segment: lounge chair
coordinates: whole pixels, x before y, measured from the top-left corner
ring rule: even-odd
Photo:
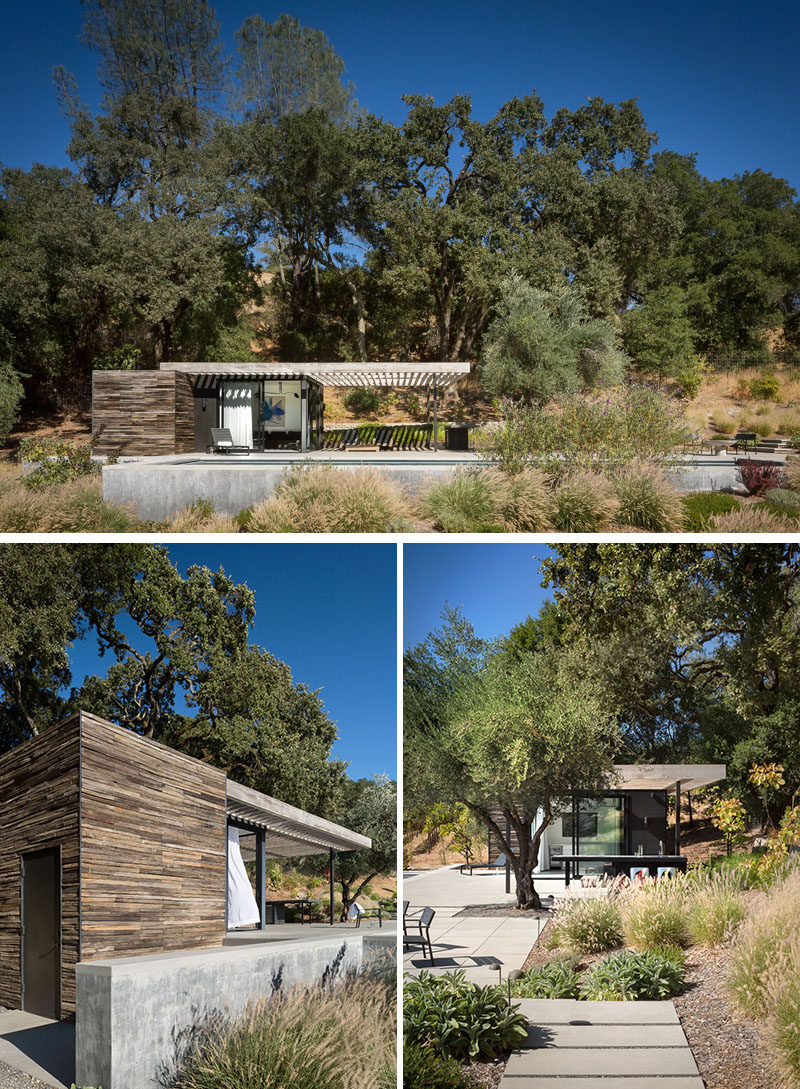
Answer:
[[[463,874],[466,869],[471,877],[474,869],[486,869],[491,870],[500,869],[504,869],[506,865],[506,858],[505,854],[500,854],[494,862],[478,863],[471,862],[463,863],[460,867],[460,873]]]
[[[250,448],[245,446],[238,446],[234,444],[230,429],[226,428],[211,428],[212,446],[212,453],[250,454]]]
[[[429,931],[431,923],[435,915],[435,911],[429,907],[424,907],[419,918],[408,922],[404,916],[404,930],[403,941],[404,947],[415,945],[421,945],[424,956],[427,945],[429,962],[433,967],[434,961]],[[414,933],[409,933],[407,929],[414,925],[418,930]]]

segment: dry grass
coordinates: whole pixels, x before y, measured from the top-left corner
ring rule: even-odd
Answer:
[[[85,477],[72,482],[35,490],[27,488],[22,484],[19,470],[4,468],[0,476],[0,532],[10,533],[59,532],[94,532],[103,533],[132,532],[148,530],[150,526],[137,520],[131,508],[116,506],[105,502],[102,497],[102,482],[99,476]]]
[[[633,463],[617,471],[611,478],[610,485],[620,505],[617,519],[620,524],[651,532],[673,532],[683,529],[684,509],[679,495],[657,467],[646,463]]]
[[[393,989],[381,983],[359,980],[332,990],[295,990],[288,995],[252,1006],[241,1020],[220,1030],[178,1077],[178,1089],[288,1089],[388,1089],[396,1083],[396,1014]]]
[[[665,945],[684,945],[688,943],[687,923],[688,917],[686,892],[683,883],[674,880],[648,884],[641,887],[633,886],[620,896],[620,908],[622,920],[622,927],[626,945],[635,950],[646,950]]]
[[[479,470],[459,470],[449,479],[431,486],[419,502],[420,514],[431,519],[436,527],[446,532],[541,532],[550,528],[549,506],[550,502],[548,476],[537,469],[529,468],[513,476],[493,467]]]
[[[252,531],[269,533],[332,532],[346,533],[397,532],[407,529],[411,515],[410,505],[404,492],[390,478],[375,470],[341,470],[325,465],[299,467],[291,470],[282,478],[275,495],[252,507],[247,528]]]
[[[697,398],[692,402],[690,414],[693,424],[696,419],[706,438],[715,434],[715,427],[710,427],[707,422],[709,415],[713,418],[714,425],[727,419],[735,424],[733,430],[753,430],[740,423],[742,415],[746,419],[761,416],[759,422],[762,427],[771,426],[771,433],[790,435],[800,430],[800,416],[797,405],[800,400],[800,378],[796,370],[778,367],[776,372],[780,381],[782,404],[761,401],[750,396],[749,387],[753,379],[759,377],[761,373],[756,367],[730,373],[709,374],[704,381]]]
[[[553,529],[558,532],[606,532],[615,528],[620,508],[619,500],[613,495],[607,478],[595,473],[577,472],[562,481],[552,493],[550,503],[550,517]]]
[[[748,503],[738,510],[713,516],[711,520],[711,531],[723,533],[797,533],[797,523],[790,519],[771,514],[766,506],[761,503]]]
[[[167,524],[165,528],[170,532],[179,533],[205,533],[228,534],[240,532],[240,526],[233,517],[217,514],[206,503],[200,502],[191,505],[178,512]]]

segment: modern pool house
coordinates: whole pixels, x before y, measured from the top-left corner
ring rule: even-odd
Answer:
[[[76,1018],[76,1083],[115,1089],[137,1089],[152,1085],[156,1069],[170,1058],[175,1036],[188,1031],[213,1010],[236,1014],[251,1000],[298,983],[310,985],[360,968],[365,956],[365,934],[334,923],[332,906],[326,925],[282,925],[292,907],[306,921],[308,904],[271,900],[267,892],[266,859],[317,854],[329,856],[331,894],[334,852],[368,848],[369,838],[232,781],[224,771],[81,711],[0,757],[0,1005],[55,1019]]]
[[[640,765],[614,765],[613,788],[598,797],[573,795],[563,813],[544,829],[540,842],[539,857],[534,873],[543,876],[565,876],[566,883],[583,875],[627,874],[642,868],[655,877],[664,868],[686,869],[686,858],[681,853],[682,798],[689,792],[725,780],[726,766],[718,764],[644,764]],[[503,853],[498,837],[489,826],[489,860],[493,861]],[[670,795],[675,797],[674,824],[669,830],[668,813]],[[516,852],[518,842],[512,828],[505,832]],[[503,817],[498,809],[494,815],[502,825]]]

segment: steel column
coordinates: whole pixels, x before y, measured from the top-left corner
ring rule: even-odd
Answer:
[[[306,379],[301,379],[301,452],[307,452],[308,448],[308,383]]]
[[[681,783],[679,780],[676,784],[675,826],[674,845],[674,853],[676,856],[680,854],[680,828],[681,810],[680,795]]]
[[[330,926],[334,925],[334,887],[335,883],[334,864],[334,851],[331,847],[330,852],[330,876],[329,880],[330,898]]]
[[[267,924],[266,897],[266,830],[260,827],[256,832],[256,898],[259,910],[260,919],[258,925],[260,930],[264,930]]]
[[[434,441],[434,451],[438,451],[438,386],[435,378],[434,377],[433,392],[433,419]]]

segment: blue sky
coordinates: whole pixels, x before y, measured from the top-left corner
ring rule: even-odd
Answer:
[[[406,649],[424,640],[428,633],[441,625],[441,613],[445,606],[462,607],[465,617],[472,622],[479,637],[490,638],[507,633],[513,625],[538,612],[542,602],[553,595],[541,587],[540,561],[552,552],[546,545],[515,543],[449,543],[445,544],[405,544],[403,554],[404,572],[403,639]]]
[[[334,748],[334,755],[350,762],[349,775],[358,779],[381,771],[396,777],[396,678],[397,674],[396,575],[396,546],[392,544],[239,544],[167,545],[171,559],[182,572],[195,563],[216,570],[221,566],[238,583],[245,582],[255,592],[256,616],[250,639],[290,665],[295,682],[303,682],[313,689],[322,688],[321,697],[328,715],[338,724],[339,739]],[[87,674],[104,674],[113,659],[99,660],[96,641],[92,636],[72,648],[73,684],[76,688]]]
[[[252,13],[273,21],[285,9],[304,23],[324,30],[345,62],[363,107],[397,122],[406,114],[399,97],[405,92],[429,93],[441,102],[460,92],[472,93],[475,116],[488,119],[505,100],[537,88],[550,116],[559,106],[576,107],[595,94],[614,101],[637,96],[649,127],[658,131],[662,148],[698,153],[699,168],[709,177],[727,176],[760,167],[800,185],[800,143],[795,138],[795,105],[800,99],[800,16],[793,0],[693,0],[655,0],[635,6],[580,0],[567,4],[536,2],[409,2],[393,5],[356,0],[346,3],[311,0],[274,6],[238,0],[223,0],[215,5],[225,45],[232,53],[235,29]],[[79,0],[41,0],[35,4],[3,4],[4,45],[0,70],[0,162],[28,168],[33,160],[66,165],[67,126],[59,115],[51,80],[53,65],[62,64],[77,77],[82,96],[97,105],[96,58],[78,43],[82,19]]]

